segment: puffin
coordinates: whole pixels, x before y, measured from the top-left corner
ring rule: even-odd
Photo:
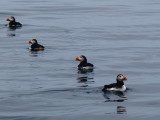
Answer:
[[[15,18],[12,16],[11,17],[6,19],[6,21],[9,21],[8,27],[22,27],[22,24],[20,22],[16,22]]]
[[[45,47],[42,45],[38,44],[37,40],[35,39],[31,39],[33,40],[29,40],[28,43],[32,45],[28,48],[32,51],[37,51],[44,50]]]
[[[78,66],[78,70],[93,70],[94,65],[90,63],[87,62],[87,58],[83,55],[77,57],[76,56],[75,61],[80,61],[80,64]]]
[[[109,91],[119,91],[123,92],[126,91],[126,86],[125,86],[123,81],[126,81],[127,79],[124,75],[120,74],[118,74],[116,79],[116,83],[113,83],[108,85],[104,85],[104,88],[101,90],[105,92],[106,90]]]

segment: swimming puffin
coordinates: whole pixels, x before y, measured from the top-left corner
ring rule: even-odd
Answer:
[[[36,39],[31,39],[33,40],[29,40],[28,43],[32,45],[28,48],[32,51],[37,51],[44,50],[45,47],[39,44],[38,43]]]
[[[8,25],[8,27],[22,27],[22,24],[18,22],[17,23],[15,19],[12,15],[11,17],[6,19],[6,21],[10,21]]]
[[[87,63],[87,58],[83,55],[79,56],[75,58],[76,61],[80,61],[80,65],[79,63],[78,68],[80,70],[93,70],[94,65],[90,63]]]
[[[120,74],[118,74],[116,80],[118,82],[107,85],[104,85],[104,89],[103,87],[102,91],[110,90],[108,91],[119,91],[124,92],[126,90],[126,86],[125,86],[123,81],[127,80],[127,79],[124,75]]]

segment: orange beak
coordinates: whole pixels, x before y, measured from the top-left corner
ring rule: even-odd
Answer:
[[[30,40],[27,42],[30,44],[32,44],[32,41]]]
[[[121,80],[125,80],[124,81],[128,79],[124,76],[125,77]]]
[[[10,21],[9,17],[8,19],[7,17],[6,21]]]
[[[80,61],[79,57],[77,57],[76,56],[75,61]]]

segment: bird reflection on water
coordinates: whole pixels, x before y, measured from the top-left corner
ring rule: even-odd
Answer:
[[[105,103],[106,102],[123,102],[127,100],[127,97],[126,97],[124,92],[118,91],[107,91],[103,92],[104,99],[105,97],[106,99]],[[123,114],[127,113],[126,107],[119,105],[116,107],[116,112],[113,113],[117,114]]]
[[[105,103],[106,102],[125,102],[123,101],[127,100],[127,98],[124,93],[125,92],[117,91],[107,91],[103,92],[104,99],[105,97],[106,99]],[[118,98],[113,97],[115,96],[118,96]]]
[[[93,80],[93,78],[85,77],[78,77],[77,79],[78,83],[85,83],[79,87],[88,87],[88,84],[95,82]]]
[[[38,57],[39,54],[43,54],[45,52],[43,51],[29,51],[30,55],[29,53],[29,56],[34,57]],[[27,49],[28,49],[28,48],[27,47]]]
[[[14,33],[7,33],[8,38],[9,37],[13,37],[17,35]]]
[[[84,74],[93,72],[93,69],[78,69],[78,72],[76,73],[80,74]]]
[[[16,32],[17,29],[21,29],[21,27],[7,27],[7,36],[12,37],[16,36],[15,32]],[[5,26],[7,26],[6,24]]]
[[[127,113],[126,107],[122,106],[117,106],[117,114],[122,114]]]
[[[94,82],[93,79],[94,79],[93,75],[94,77],[93,69],[78,69],[78,73],[77,71],[78,75],[79,76],[81,77],[77,77],[78,84],[79,83],[84,83],[84,84],[80,86],[83,87],[88,87],[88,84],[90,84]]]
[[[16,30],[16,28],[8,27],[7,30],[7,36],[12,37],[16,36],[15,32]]]
[[[95,82],[93,81],[88,81],[93,79],[94,78],[84,77],[78,77],[77,79],[79,83],[90,82]]]

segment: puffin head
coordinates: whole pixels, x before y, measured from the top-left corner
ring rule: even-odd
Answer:
[[[79,56],[74,59],[77,61],[83,62],[87,62],[87,58],[83,55]]]
[[[15,21],[15,19],[12,15],[11,17],[6,19],[6,21],[10,21],[11,22]]]
[[[33,40],[29,40],[28,43],[31,44],[37,44],[38,43],[36,39],[31,39]]]
[[[123,75],[121,74],[118,74],[116,80],[119,81],[124,81],[128,79]]]

